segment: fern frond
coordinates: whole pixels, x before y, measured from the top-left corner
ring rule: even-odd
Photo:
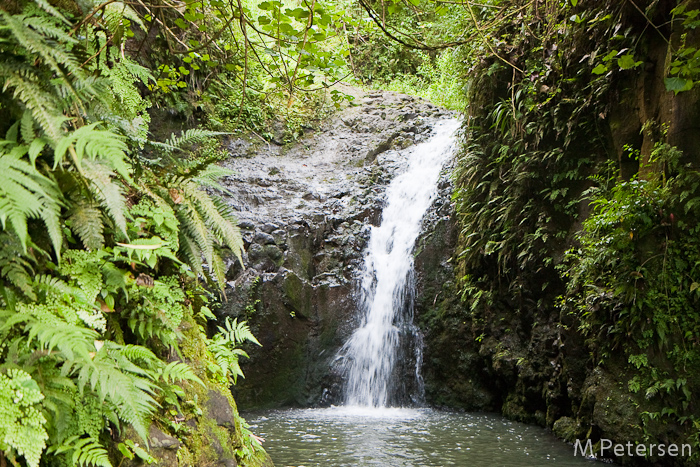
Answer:
[[[126,181],[131,181],[129,165],[126,161],[126,153],[128,147],[121,137],[109,131],[94,129],[100,123],[94,123],[80,128],[62,138],[56,146],[54,168],[58,166],[71,146],[74,146],[77,159],[78,170],[85,156],[92,160],[102,159],[108,162],[116,172],[120,174]]]
[[[59,320],[49,323],[31,320],[24,329],[28,332],[28,342],[30,343],[36,339],[39,344],[39,347],[49,352],[58,350],[70,364],[66,369],[67,372],[78,359],[85,361],[90,361],[90,352],[94,350],[94,343],[99,337],[97,332],[86,328],[62,322]]]
[[[115,2],[105,6],[105,10],[104,18],[110,31],[115,32],[122,24],[122,20],[125,18],[136,24],[138,24],[144,32],[146,28],[140,16],[127,4],[120,2]]]
[[[179,240],[180,248],[179,252],[196,275],[204,275],[202,260],[202,253],[196,241],[190,236],[185,234],[183,229],[181,229],[179,235]]]
[[[45,0],[34,0],[37,5],[43,10],[60,20],[67,25],[70,25],[70,22],[56,9]]]
[[[107,353],[114,361],[116,367],[120,369],[121,371],[141,376],[150,379],[152,378],[151,372],[137,365],[128,358],[122,351],[123,350],[109,341],[105,344],[108,346]]]
[[[45,291],[63,297],[64,300],[68,302],[74,302],[88,308],[94,307],[94,304],[90,303],[84,292],[79,288],[71,286],[59,278],[49,275],[39,275],[34,278],[33,285],[35,289]]]
[[[19,289],[29,298],[36,301],[36,296],[32,284],[31,269],[25,266],[29,264],[19,259],[13,259],[3,263],[0,269],[0,275],[8,279],[10,283]]]
[[[211,261],[209,265],[214,277],[215,277],[218,286],[225,299],[225,292],[226,280],[225,276],[226,270],[223,260],[219,254],[214,254]]]
[[[120,186],[113,182],[112,177],[114,174],[108,166],[103,161],[84,161],[84,175],[97,189],[97,196],[103,206],[114,221],[116,226],[126,238],[126,215],[127,209],[125,200]]]
[[[30,110],[26,109],[24,113],[21,120],[21,131],[22,139],[27,143],[31,143],[36,137],[34,130],[34,121]]]
[[[45,91],[36,82],[25,79],[17,73],[3,73],[3,67],[0,67],[0,76],[4,77],[5,83],[2,90],[13,89],[13,97],[23,103],[30,109],[34,118],[49,139],[55,144],[60,140],[63,135],[62,125],[69,119],[59,111],[52,95]]]
[[[59,255],[62,242],[62,234],[59,221],[61,192],[53,181],[39,173],[36,168],[25,161],[16,159],[6,154],[0,153],[0,223],[5,230],[8,219],[26,253],[27,236],[27,218],[41,218],[46,226],[55,251]]]
[[[244,245],[238,224],[238,219],[233,213],[231,206],[218,197],[212,196],[211,198],[213,203],[223,220],[221,227],[219,227],[224,242],[236,256],[242,265],[242,253],[244,249]]]
[[[205,219],[209,228],[213,231],[217,238],[227,245],[238,258],[242,261],[241,255],[243,248],[243,242],[238,227],[234,224],[222,216],[217,206],[209,195],[197,188],[191,181],[182,188],[186,196],[194,200],[201,213],[201,217]]]
[[[69,213],[69,218],[71,230],[79,237],[85,247],[89,250],[97,250],[102,248],[104,244],[104,225],[102,221],[101,212],[95,203],[85,200],[81,200],[73,204]]]
[[[177,381],[192,381],[204,386],[204,382],[198,377],[194,373],[192,369],[188,364],[180,362],[172,362],[163,367],[159,374],[160,378],[167,383],[173,383]]]
[[[186,196],[178,207],[176,214],[178,220],[181,226],[181,232],[195,241],[199,249],[202,253],[207,263],[211,263],[213,256],[213,246],[209,232],[208,226],[194,205]]]
[[[0,234],[0,276],[6,279],[13,285],[19,289],[29,298],[33,300],[37,298],[33,288],[33,280],[32,278],[35,273],[30,260],[35,260],[31,254],[23,255],[23,249],[17,237],[8,233]]]
[[[219,180],[223,178],[235,174],[232,170],[222,167],[217,164],[208,164],[205,168],[191,177],[191,181],[200,186],[207,186],[223,192],[230,192],[230,190],[221,184]]]
[[[52,71],[62,77],[66,77],[65,69],[72,75],[82,77],[84,73],[73,54],[67,53],[63,47],[56,47],[48,44],[45,35],[64,44],[77,44],[78,40],[70,36],[66,30],[55,25],[52,19],[46,16],[18,15],[11,15],[4,10],[0,10],[0,18],[7,28],[16,42],[32,54],[40,57],[49,66]]]
[[[154,412],[158,404],[152,396],[158,387],[148,379],[130,373],[126,373],[119,368],[110,353],[103,347],[95,356],[91,363],[81,367],[78,374],[78,387],[82,390],[87,384],[103,401],[108,400],[115,406],[119,419],[131,425],[145,442],[148,436],[147,421]]]
[[[219,333],[225,340],[235,346],[247,341],[262,346],[252,333],[246,321],[238,322],[236,317],[232,321],[228,316],[225,322],[224,327],[218,326]]]
[[[204,141],[215,136],[224,135],[228,133],[217,132],[198,128],[192,128],[181,133],[181,135],[177,136],[173,134],[170,139],[165,142],[156,142],[152,141],[149,143],[167,153],[171,153],[178,150],[182,150],[186,145]]]
[[[127,358],[132,361],[141,361],[145,363],[149,366],[153,366],[155,364],[160,361],[156,355],[152,351],[145,347],[137,345],[133,345],[129,344],[131,345],[126,345],[121,348],[121,353]]]
[[[72,453],[71,458],[72,465],[76,465],[82,467],[86,466],[107,467],[113,467],[109,459],[108,451],[102,445],[99,441],[91,437],[72,436],[64,441],[60,446],[47,449],[47,453],[54,454]]]
[[[74,55],[65,51],[64,47],[51,46],[46,40],[45,35],[64,44],[74,44],[79,42],[70,36],[65,29],[55,26],[51,18],[44,16],[18,15],[12,15],[0,9],[0,18],[12,35],[15,41],[33,55],[39,56],[48,67],[57,75],[64,78],[66,85],[71,89],[71,82],[67,77],[71,75],[75,78],[84,76],[84,72],[77,61]],[[79,95],[72,91],[77,100],[80,101]]]

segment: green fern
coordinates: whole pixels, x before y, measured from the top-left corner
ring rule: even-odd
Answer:
[[[150,141],[149,143],[159,149],[168,154],[176,151],[183,150],[185,146],[195,143],[205,141],[215,136],[227,134],[198,128],[194,128],[184,131],[179,137],[173,134],[169,140],[165,142],[160,142]]]
[[[235,219],[231,213],[229,207],[223,203],[217,203],[208,195],[200,189],[195,187],[193,183],[187,183],[183,188],[186,196],[195,201],[198,213],[206,220],[209,228],[216,236],[220,240],[233,251],[242,262],[241,253],[243,247],[243,242]]]
[[[204,382],[198,377],[194,373],[191,366],[185,363],[179,362],[172,362],[157,371],[157,376],[167,383],[173,383],[177,381],[190,381],[195,382],[204,387]]]
[[[81,467],[86,466],[109,467],[113,467],[109,459],[109,453],[98,440],[91,437],[86,437],[74,436],[65,440],[61,446],[49,448],[46,453],[59,455],[65,453],[70,455],[72,465]]]
[[[60,254],[62,235],[59,218],[62,195],[55,182],[40,173],[35,167],[23,160],[17,158],[16,154],[24,152],[27,148],[23,146],[15,146],[12,153],[0,152],[0,224],[4,230],[10,225],[20,241],[25,252],[28,239],[27,220],[31,218],[42,219],[45,224],[56,254]]]
[[[104,224],[101,216],[101,212],[95,203],[87,200],[81,200],[72,204],[69,214],[68,220],[72,231],[76,233],[86,248],[90,250],[98,250],[102,248],[105,242],[104,235]]]
[[[127,146],[121,137],[109,131],[95,129],[100,123],[88,124],[61,138],[56,147],[54,153],[54,169],[62,162],[68,152],[70,152],[79,171],[81,170],[82,161],[86,157],[93,161],[100,159],[107,161],[115,171],[121,175],[125,180],[130,181],[130,168],[126,161]]]
[[[8,451],[12,460],[14,452],[24,457],[29,467],[37,467],[48,436],[44,427],[46,420],[42,414],[38,405],[44,397],[35,381],[25,371],[17,369],[10,369],[4,374],[0,373],[0,445],[7,455]]]
[[[243,357],[248,358],[248,354],[238,347],[243,343],[250,342],[260,345],[259,341],[255,338],[246,322],[238,322],[236,318],[232,321],[227,317],[223,327],[218,327],[219,332],[210,341],[207,347],[215,358],[219,372],[224,379],[230,378],[235,385],[238,377],[244,377],[239,362],[239,357]]]
[[[29,299],[36,300],[36,295],[33,289],[33,277],[35,273],[32,263],[36,263],[36,259],[31,253],[23,254],[23,248],[17,236],[5,233],[0,235],[0,276],[6,279],[26,295]]]
[[[114,221],[115,225],[124,236],[128,237],[126,230],[126,214],[127,210],[124,195],[120,186],[115,183],[113,179],[114,174],[108,166],[102,161],[83,161],[84,176],[91,182],[95,189],[94,192],[102,205],[110,216]]]

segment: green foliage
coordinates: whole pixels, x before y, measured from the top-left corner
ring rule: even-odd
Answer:
[[[46,420],[41,412],[39,403],[45,398],[36,382],[25,372],[19,369],[12,368],[7,370],[4,374],[0,374],[0,447],[10,459],[15,459],[15,454],[24,457],[29,467],[37,467],[48,436],[44,427]]]
[[[673,59],[668,70],[668,76],[664,79],[667,91],[673,91],[676,95],[681,92],[689,91],[697,84],[697,80],[700,75],[700,50],[696,44],[688,44],[688,35],[692,35],[694,31],[700,23],[698,21],[699,9],[688,9],[689,2],[681,2],[678,6],[671,11],[674,20],[678,21],[682,20],[682,26],[684,31],[681,35],[679,43],[675,48],[672,44],[669,44],[673,52]]]
[[[110,462],[107,450],[96,440],[92,438],[83,438],[74,436],[64,441],[63,445],[56,449],[49,449],[48,452],[54,454],[71,453],[70,457],[72,465],[81,466],[112,467],[112,463]]]
[[[626,99],[634,100],[650,66],[643,64],[657,59],[648,52],[655,49],[672,54],[668,78],[689,79],[696,55],[677,20],[663,28],[672,7],[655,2],[557,2],[505,1],[479,25],[484,44],[465,48],[473,66],[462,150],[457,163],[454,199],[461,229],[457,265],[464,308],[460,320],[477,343],[480,355],[489,354],[494,372],[502,374],[510,396],[522,397],[524,407],[547,407],[547,413],[576,417],[588,424],[587,396],[580,397],[572,391],[553,402],[548,391],[560,384],[585,387],[593,369],[626,373],[630,400],[639,405],[640,418],[635,422],[649,442],[672,439],[684,442],[699,440],[697,407],[700,324],[697,317],[700,264],[697,154],[684,154],[665,143],[663,121],[642,126],[643,134],[638,140],[625,112],[633,112]],[[562,349],[552,352],[564,361],[564,370],[536,370],[500,357],[515,350],[538,348],[541,333],[556,329]],[[686,90],[686,81],[666,80],[670,90]],[[669,30],[676,32],[667,49],[663,42]],[[546,383],[533,382],[531,369]],[[529,384],[542,389],[541,397]],[[512,363],[512,371],[502,368]]]
[[[17,157],[28,151],[27,146],[15,146],[8,152],[0,151],[0,221],[3,229],[11,227],[26,252],[28,237],[27,220],[33,218],[41,219],[47,228],[52,239],[53,246],[56,252],[60,251],[62,242],[59,224],[59,219],[61,192],[53,181],[37,170],[32,164]],[[11,145],[11,141],[3,140],[5,148]]]
[[[248,357],[247,353],[238,347],[243,343],[248,342],[261,345],[253,335],[245,322],[238,323],[237,319],[231,321],[229,317],[225,321],[225,327],[218,326],[219,331],[210,341],[207,346],[215,358],[216,365],[210,365],[210,371],[224,380],[230,380],[235,384],[239,376],[244,377],[239,364],[239,357]]]
[[[582,333],[589,338],[588,343],[598,361],[605,362],[613,353],[622,351],[637,374],[627,385],[632,392],[642,392],[646,399],[660,400],[663,408],[657,412],[644,412],[646,421],[657,420],[682,426],[691,433],[696,429],[697,416],[694,410],[700,380],[696,376],[700,370],[700,354],[696,345],[700,340],[700,320],[695,312],[699,301],[697,278],[700,274],[700,249],[698,220],[700,215],[700,173],[690,165],[681,164],[682,153],[666,144],[657,143],[649,163],[660,169],[653,171],[647,179],[626,181],[611,180],[607,188],[601,186],[590,193],[594,212],[584,223],[579,239],[582,247],[569,251],[567,267],[562,269],[569,280],[569,290],[563,309],[578,316]]]
[[[123,42],[145,31],[141,17],[125,3],[84,4],[85,15],[63,14],[45,2],[28,2],[21,11],[0,10],[0,73],[4,82],[0,100],[5,118],[0,126],[6,137],[0,141],[0,441],[1,458],[17,465],[37,466],[51,457],[57,464],[108,466],[114,461],[107,444],[128,425],[147,443],[149,425],[164,405],[178,405],[187,386],[205,384],[189,363],[171,360],[179,351],[182,322],[194,314],[190,297],[204,292],[195,275],[215,276],[222,291],[225,283],[220,252],[225,246],[240,258],[242,243],[230,209],[200,189],[200,182],[213,186],[222,173],[207,162],[187,165],[174,157],[176,151],[215,134],[193,129],[164,143],[147,144],[148,101],[141,96],[141,86],[155,82],[149,70],[124,53]],[[150,461],[147,451],[126,439],[122,451]],[[213,273],[204,272],[205,262]]]
[[[464,71],[463,53],[462,48],[457,47],[443,51],[433,63],[427,56],[420,65],[415,73],[396,76],[393,80],[385,85],[388,90],[417,95],[426,99],[442,107],[461,111],[466,108],[466,91]]]

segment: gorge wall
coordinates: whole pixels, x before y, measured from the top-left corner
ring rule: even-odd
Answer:
[[[457,241],[452,260],[455,283],[441,281],[450,293],[424,287],[422,321],[426,331],[426,379],[432,403],[471,410],[496,410],[513,419],[547,426],[565,440],[607,438],[622,443],[697,443],[697,369],[691,362],[697,350],[697,298],[689,292],[697,272],[691,264],[698,251],[694,242],[698,213],[689,200],[695,196],[698,161],[698,89],[677,93],[667,90],[669,71],[683,61],[678,51],[698,44],[697,32],[672,11],[675,2],[612,2],[564,7],[515,1],[510,6],[523,12],[515,19],[501,21],[492,33],[496,37],[508,37],[494,55],[473,65],[463,147],[455,171]],[[626,465],[695,465],[696,458],[668,459],[621,456],[614,460]],[[619,58],[625,55],[634,60],[629,67]],[[697,2],[682,2],[689,9],[698,7]],[[677,358],[681,348],[687,357]]]

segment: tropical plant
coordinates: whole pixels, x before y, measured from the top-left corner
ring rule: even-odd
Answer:
[[[242,343],[249,342],[259,345],[261,345],[251,332],[246,322],[242,322],[238,323],[237,319],[231,320],[227,317],[224,327],[218,326],[218,333],[212,338],[208,344],[208,348],[212,353],[216,361],[216,365],[212,365],[210,370],[219,377],[225,380],[230,379],[235,385],[239,376],[244,377],[239,364],[239,357],[248,357],[247,353],[239,347]]]
[[[143,25],[134,9],[118,2],[89,6],[91,12],[81,16],[65,15],[44,1],[22,3],[20,11],[0,10],[0,75],[4,81],[0,100],[7,117],[1,125],[5,136],[0,142],[0,319],[0,461],[35,467],[50,454],[58,463],[108,466],[112,461],[105,443],[129,425],[147,445],[149,424],[164,404],[177,404],[184,387],[205,383],[186,362],[165,360],[179,353],[180,325],[194,313],[189,295],[203,292],[193,279],[204,272],[202,255],[222,288],[225,284],[219,250],[225,246],[240,258],[242,242],[230,210],[198,187],[198,181],[222,175],[206,163],[188,167],[173,158],[166,164],[140,152],[147,147],[147,104],[138,88],[153,82],[150,72],[123,55],[123,40]],[[165,158],[178,148],[213,134],[194,130],[163,143],[150,144]],[[138,453],[134,444],[126,453]]]

